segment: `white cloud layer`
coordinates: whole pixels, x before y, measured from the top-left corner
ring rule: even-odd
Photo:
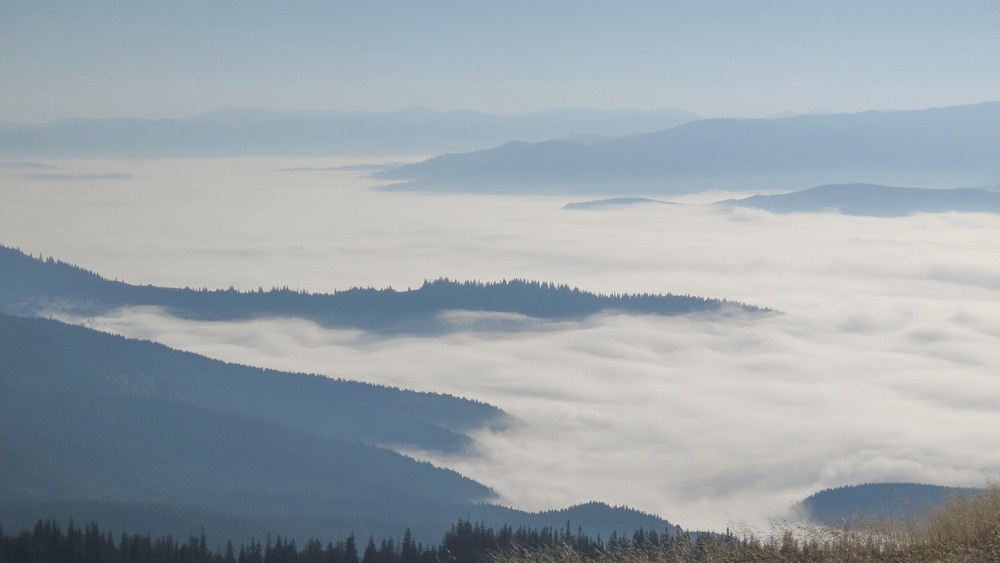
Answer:
[[[675,317],[608,315],[570,324],[452,313],[455,332],[434,338],[377,338],[359,331],[329,330],[298,319],[266,319],[242,323],[201,323],[176,319],[150,308],[89,320],[93,326],[232,361],[463,395],[494,403],[520,419],[508,432],[477,434],[478,450],[459,459],[423,454],[496,488],[513,506],[541,510],[594,499],[650,510],[686,527],[720,529],[743,521],[759,526],[818,488],[871,481],[901,480],[977,486],[1000,466],[994,429],[1000,426],[1000,217],[983,214],[920,215],[906,218],[857,218],[832,214],[776,215],[750,210],[719,212],[697,207],[644,206],[595,212],[562,211],[566,198],[424,195],[371,191],[370,183],[344,170],[282,175],[271,171],[295,165],[327,167],[346,161],[311,160],[74,161],[59,163],[59,171],[74,174],[129,173],[131,179],[70,185],[64,182],[19,181],[11,173],[0,185],[0,242],[57,257],[132,283],[250,288],[286,285],[321,291],[360,285],[407,287],[438,276],[485,280],[520,277],[565,283],[596,291],[667,291],[733,299],[781,309],[785,313],[758,319],[737,314]]]

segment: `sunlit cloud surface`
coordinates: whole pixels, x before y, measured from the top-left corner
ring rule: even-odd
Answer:
[[[721,211],[699,206],[645,206],[589,212],[563,211],[560,206],[577,198],[427,195],[373,191],[371,182],[349,170],[279,174],[278,169],[299,166],[322,168],[355,163],[341,160],[207,160],[139,162],[66,161],[58,163],[60,173],[84,175],[118,173],[130,176],[110,182],[69,183],[16,177],[21,171],[1,171],[0,241],[35,254],[44,253],[132,283],[251,289],[283,285],[323,292],[355,286],[410,288],[437,276],[488,281],[516,277],[567,283],[598,292],[670,292],[731,299],[779,309],[782,314],[759,316],[732,313],[670,317],[607,315],[570,323],[454,312],[447,319],[454,331],[433,337],[378,337],[358,331],[329,330],[299,319],[264,319],[240,323],[203,323],[173,318],[157,309],[133,309],[77,322],[232,361],[462,395],[494,403],[519,420],[510,430],[478,432],[474,451],[459,457],[413,453],[458,470],[498,490],[508,504],[527,509],[548,509],[594,499],[650,510],[686,527],[720,529],[743,522],[760,527],[818,488],[872,481],[902,480],[976,486],[1000,466],[994,431],[1000,424],[1000,217],[984,214],[919,215],[892,219],[847,217],[834,214],[778,215],[752,210]]]

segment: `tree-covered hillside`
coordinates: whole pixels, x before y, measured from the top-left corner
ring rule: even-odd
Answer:
[[[494,494],[486,487],[454,473],[400,455],[377,444],[405,444],[456,451],[469,441],[460,431],[498,422],[504,414],[492,406],[444,395],[414,392],[300,374],[289,374],[223,363],[148,342],[136,341],[43,319],[0,316],[0,460],[0,500],[13,502],[79,500],[119,503],[159,503],[257,520],[271,528],[316,533],[322,529],[392,531],[417,519],[429,523],[429,532],[462,514],[466,504],[491,500]]]
[[[547,515],[535,515],[488,504],[495,496],[489,488],[451,471],[408,458],[378,444],[458,451],[469,442],[465,431],[504,423],[505,414],[490,405],[440,394],[421,393],[302,374],[291,374],[219,362],[145,341],[132,340],[46,319],[15,317],[0,313],[0,508],[0,526],[25,526],[39,518],[93,520],[134,532],[185,534],[203,526],[211,538],[244,541],[270,533],[296,538],[345,536],[350,533],[392,538],[408,527],[420,538],[437,538],[459,517],[477,516],[497,525],[561,525],[580,516],[595,534],[669,525],[657,517],[601,504]]]

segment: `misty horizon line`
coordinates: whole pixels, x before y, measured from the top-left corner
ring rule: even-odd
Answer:
[[[226,105],[214,107],[200,112],[166,115],[143,115],[129,114],[107,115],[65,115],[48,119],[32,120],[3,119],[0,124],[17,125],[44,125],[70,121],[134,120],[153,121],[169,121],[210,117],[236,112],[277,114],[319,118],[351,116],[381,116],[415,114],[442,116],[464,115],[507,118],[535,117],[546,114],[580,111],[604,113],[654,114],[668,112],[688,113],[695,120],[720,119],[778,119],[806,115],[844,115],[874,112],[891,113],[976,105],[1000,101],[996,98],[965,103],[910,107],[875,107],[853,110],[844,110],[819,107],[802,111],[783,109],[758,115],[749,115],[721,113],[706,114],[671,105],[652,107],[619,106],[603,107],[580,105],[542,107],[534,110],[515,112],[489,111],[467,107],[459,107],[448,109],[439,109],[417,104],[387,109],[284,108],[260,106]]]
[[[600,107],[579,105],[569,106],[550,106],[527,111],[513,112],[496,112],[464,107],[448,109],[438,109],[419,104],[414,104],[388,109],[306,108],[285,108],[261,106],[226,105],[218,106],[203,111],[166,115],[147,115],[125,114],[96,116],[92,115],[65,115],[58,117],[31,121],[7,119],[0,122],[7,124],[39,125],[76,120],[96,121],[101,120],[178,120],[208,117],[229,112],[252,112],[316,117],[369,116],[379,116],[423,113],[427,115],[470,115],[492,117],[508,117],[512,118],[529,117],[552,112],[564,112],[581,111],[615,113],[653,113],[674,111],[705,117],[680,107],[666,106],[649,108],[629,107]]]

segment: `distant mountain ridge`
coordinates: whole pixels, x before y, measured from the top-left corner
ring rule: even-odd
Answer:
[[[533,141],[578,135],[620,136],[669,128],[699,118],[693,114],[675,109],[654,110],[602,110],[585,108],[541,111],[517,116],[489,115],[472,111],[437,112],[424,108],[415,107],[389,112],[309,111],[287,111],[241,108],[222,108],[200,115],[169,119],[113,118],[99,119],[64,119],[42,124],[0,123],[0,155],[47,157],[138,157],[217,156],[420,155],[493,146],[513,140]]]
[[[381,178],[405,182],[392,189],[510,192],[528,192],[677,193],[707,188],[752,189],[865,181],[922,186],[930,184],[995,184],[1000,177],[1000,101],[979,104],[910,111],[866,112],[853,114],[803,115],[774,119],[710,119],[695,121],[662,131],[586,145],[564,141],[507,144],[473,153],[444,155],[377,174]]]
[[[863,184],[820,186],[801,191],[774,195],[757,195],[741,199],[726,200],[716,204],[725,207],[751,207],[779,213],[834,211],[849,215],[891,217],[909,215],[915,213],[969,212],[1000,213],[1000,193],[972,188],[938,189],[910,188]]]
[[[763,308],[723,300],[689,296],[642,294],[600,295],[562,285],[516,280],[492,283],[456,282],[444,279],[426,282],[418,289],[406,291],[356,288],[331,294],[313,294],[282,289],[241,292],[234,290],[199,290],[138,286],[107,280],[92,272],[51,259],[43,260],[29,256],[18,250],[0,246],[0,309],[24,316],[59,310],[76,314],[91,315],[121,307],[140,306],[159,306],[178,316],[208,320],[235,320],[269,316],[301,317],[331,327],[342,326],[382,331],[427,334],[450,329],[440,321],[443,313],[458,310],[512,314],[544,319],[565,319],[580,318],[604,312],[669,315],[718,310],[728,306],[751,312],[766,312]]]
[[[617,208],[651,204],[656,205],[678,205],[674,203],[655,199],[640,197],[619,197],[596,200],[576,202],[571,202],[564,205],[562,209],[571,210],[581,210],[598,209]]]

